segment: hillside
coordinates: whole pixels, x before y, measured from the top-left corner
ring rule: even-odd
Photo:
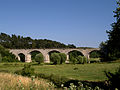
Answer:
[[[24,49],[22,48],[27,49],[31,49],[38,48],[36,49],[43,48],[76,48],[76,46],[72,44],[65,45],[65,44],[55,41],[44,39],[33,39],[30,37],[25,37],[18,35],[19,36],[13,35],[11,35],[11,36],[4,33],[1,33],[0,36],[0,44],[6,48],[13,49]]]

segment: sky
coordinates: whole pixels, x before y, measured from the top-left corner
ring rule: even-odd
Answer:
[[[113,11],[115,10],[117,6],[116,4],[116,0],[0,0],[0,32],[4,33],[9,34],[9,35],[14,34],[26,37],[30,37],[34,39],[47,39],[60,42],[66,44],[73,44],[77,46],[78,47],[93,47],[98,48],[100,43],[107,40],[108,38],[106,31],[111,29],[111,25],[115,20]]]

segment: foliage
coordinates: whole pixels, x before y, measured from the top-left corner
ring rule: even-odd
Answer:
[[[77,58],[78,64],[83,64],[83,56],[78,56]]]
[[[105,75],[107,76],[109,82],[108,82],[110,89],[111,90],[115,90],[116,87],[118,90],[120,89],[120,66],[116,71],[115,73],[112,73],[108,71],[105,71]]]
[[[31,55],[32,62],[35,62],[35,56],[41,52],[38,51],[33,51],[30,53]]]
[[[33,67],[32,69],[30,64],[25,64],[23,69],[21,70],[19,70],[15,71],[16,74],[24,76],[28,76],[29,77],[35,74],[34,69]]]
[[[71,62],[75,65],[77,63],[77,59],[73,57],[71,58]]]
[[[116,22],[115,22],[110,26],[112,26],[112,30],[107,31],[108,35],[108,40],[105,42],[107,43],[106,46],[102,46],[106,49],[103,49],[106,51],[104,55],[106,56],[103,56],[109,60],[116,60],[120,58],[120,0],[118,0],[117,5],[118,3],[118,6],[114,12],[115,13],[114,17],[116,18]]]
[[[80,52],[75,50],[76,51],[71,51],[69,54],[70,62],[72,58],[76,58],[81,55],[82,56],[84,55]]]
[[[0,62],[2,62],[2,57],[0,53]]]
[[[62,87],[66,90],[104,90],[102,89],[97,86],[94,88],[91,87],[83,84],[80,82],[78,82],[78,86],[74,85],[74,83],[70,83],[70,84],[69,88],[65,87]]]
[[[87,63],[88,62],[86,57],[83,56],[83,64]]]
[[[35,61],[39,63],[37,64],[41,64],[44,60],[44,58],[42,54],[40,53],[35,56]]]
[[[47,79],[54,83],[57,87],[62,87],[60,86],[69,80],[68,78],[57,75],[52,74],[50,75],[45,74],[41,73],[37,73],[36,76],[37,77]]]
[[[90,58],[100,58],[100,52],[98,51],[92,51],[90,54]]]
[[[0,46],[0,53],[2,58],[2,62],[17,62],[19,61],[15,59],[15,55],[13,55],[13,54],[8,51],[10,50],[5,49],[1,44]]]
[[[62,43],[50,40],[44,39],[33,39],[29,37],[25,37],[18,35],[19,36],[14,35],[16,34],[8,35],[4,33],[1,33],[0,36],[0,44],[4,46],[5,48],[18,49],[24,49],[22,48],[26,49],[30,49],[39,48],[37,49],[42,48],[76,48],[76,46],[72,44],[66,45]]]
[[[60,64],[65,63],[65,62],[67,58],[67,56],[63,53],[59,53],[60,58],[61,56]]]
[[[20,62],[18,60],[11,58],[13,57],[8,56],[4,56],[2,59],[2,62]]]
[[[59,53],[52,53],[50,59],[53,63],[53,64],[57,65],[55,64],[60,64],[61,56],[60,58]]]

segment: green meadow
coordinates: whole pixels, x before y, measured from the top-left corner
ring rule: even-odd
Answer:
[[[100,63],[84,64],[77,64],[75,65],[71,64],[55,65],[46,65],[48,64],[42,65],[38,65],[35,63],[31,63],[33,68],[34,68],[36,73],[41,73],[50,75],[53,74],[61,76],[64,76],[68,78],[81,80],[96,81],[102,81],[107,79],[104,73],[104,71],[109,71],[114,72],[120,65],[120,63],[118,62],[114,63]],[[25,63],[1,63],[0,66],[0,71],[3,72],[9,72],[13,73],[17,70],[18,70],[22,69]]]

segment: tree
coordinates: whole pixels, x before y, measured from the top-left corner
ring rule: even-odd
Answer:
[[[83,64],[83,56],[78,56],[77,58],[78,64]]]
[[[40,53],[35,56],[35,61],[39,63],[37,64],[41,64],[44,60],[44,58],[42,54]]]
[[[105,47],[107,50],[106,54],[107,58],[107,59],[111,60],[115,60],[120,58],[120,0],[118,1],[117,2],[118,6],[114,12],[115,13],[114,17],[116,18],[116,22],[115,22],[110,26],[112,26],[112,30],[107,31],[108,35],[108,41],[106,41],[107,45]]]
[[[56,64],[60,64],[61,57],[60,57],[59,53],[52,53],[51,56],[51,58],[50,58],[54,65],[55,64],[56,66]]]
[[[59,53],[60,58],[61,56],[60,64],[64,63],[66,61],[67,57],[64,53]]]

